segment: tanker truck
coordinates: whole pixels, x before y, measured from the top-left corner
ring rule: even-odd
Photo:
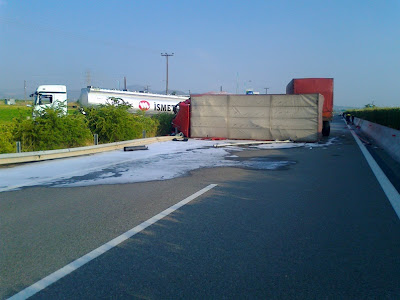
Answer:
[[[79,100],[80,104],[84,107],[102,105],[107,104],[110,98],[119,98],[131,106],[130,112],[143,111],[147,114],[155,114],[163,112],[173,114],[173,109],[179,102],[187,100],[189,96],[181,96],[157,94],[107,89],[97,88],[90,86],[86,88],[82,88]],[[37,89],[30,97],[34,97],[34,117],[39,112],[44,110],[46,108],[59,108],[65,116],[67,113],[67,90],[65,85],[40,85]]]
[[[138,92],[104,89],[89,86],[86,88],[81,89],[80,102],[83,107],[94,106],[107,103],[108,99],[112,97],[121,99],[125,102],[131,105],[130,112],[134,112],[139,110],[144,111],[148,114],[155,114],[163,112],[174,114],[173,109],[179,102],[187,100],[190,96],[181,96],[157,94]]]

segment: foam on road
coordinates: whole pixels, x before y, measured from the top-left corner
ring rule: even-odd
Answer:
[[[239,142],[244,141],[217,141],[194,139],[184,142],[165,142],[148,145],[149,150],[126,152],[119,150],[86,156],[25,164],[11,168],[0,168],[0,192],[13,190],[24,187],[41,185],[41,186],[64,187],[97,185],[102,184],[118,184],[171,179],[185,174],[195,169],[213,167],[252,167],[251,163],[233,159],[225,159],[232,156],[232,152],[243,150],[243,147],[231,146],[220,148],[213,147],[216,143]],[[305,147],[318,147],[330,145],[334,139],[330,139],[327,143],[320,144],[316,143],[277,143],[262,145],[250,145],[250,149],[271,149]],[[262,166],[254,164],[254,168],[275,169],[291,162],[273,162],[269,163],[265,162]]]

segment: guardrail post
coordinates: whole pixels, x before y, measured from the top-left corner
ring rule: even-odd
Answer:
[[[144,129],[142,132],[142,137],[145,138],[146,138],[146,132]]]
[[[98,145],[98,134],[94,134],[94,145]]]
[[[16,143],[16,153],[21,153],[21,143],[22,142],[18,141]]]

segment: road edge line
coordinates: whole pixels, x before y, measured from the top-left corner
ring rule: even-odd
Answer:
[[[9,300],[26,299],[32,296],[69,274],[96,258],[128,239],[167,216],[181,207],[207,192],[217,186],[217,184],[211,184],[206,187],[191,195],[154,216],[138,225],[106,243],[83,256],[77,259],[65,266],[33,284],[14,295],[7,299]]]
[[[359,147],[374,174],[391,204],[399,219],[400,219],[400,194],[392,184],[369,152],[351,127],[347,125],[352,135]]]

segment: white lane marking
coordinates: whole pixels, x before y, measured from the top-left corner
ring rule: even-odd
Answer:
[[[384,192],[389,200],[399,219],[400,219],[400,195],[396,189],[384,173],[363,144],[350,126],[348,126],[352,135],[356,141],[368,163],[373,172],[382,188]]]
[[[99,256],[135,235],[178,209],[215,187],[218,184],[211,184],[206,187],[172,206],[163,211],[137,226],[131,229],[96,249],[81,257],[30,286],[9,298],[9,300],[26,299],[34,295],[65,276]]]

